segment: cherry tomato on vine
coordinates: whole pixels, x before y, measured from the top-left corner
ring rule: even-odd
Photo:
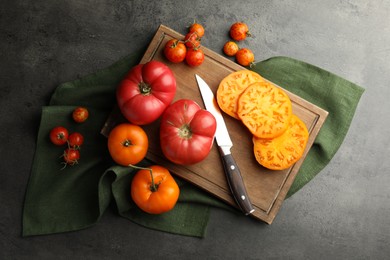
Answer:
[[[242,22],[235,22],[230,28],[229,35],[230,33],[231,38],[237,41],[241,41],[245,39],[246,39],[247,36],[251,36],[247,24],[246,24]]]
[[[123,123],[118,125],[113,129],[111,131],[108,138],[108,149],[111,156],[114,161],[120,165],[124,166],[135,165],[141,161],[145,156],[147,152],[148,148],[148,138],[144,130],[140,126],[128,123]]]
[[[68,142],[70,147],[72,148],[79,149],[83,143],[84,142],[84,138],[82,134],[77,132],[73,132],[75,133],[70,134],[68,138]]]
[[[192,32],[196,32],[197,34],[200,38],[204,36],[205,31],[204,27],[200,24],[195,22],[196,23],[194,23],[190,26],[189,30],[190,34]]]
[[[78,107],[74,109],[72,113],[72,117],[76,123],[81,123],[87,120],[89,116],[89,113],[87,108],[83,107]]]
[[[198,48],[199,49],[188,49],[185,60],[186,60],[186,62],[189,66],[194,67],[198,66],[202,64],[204,60],[204,54],[202,50]]]
[[[67,148],[64,152],[63,157],[66,164],[66,165],[70,165],[72,166],[78,163],[79,157],[80,159],[80,154],[79,150],[72,148]]]
[[[166,58],[170,61],[174,63],[178,63],[182,62],[185,58],[187,50],[185,45],[183,42],[176,39],[170,39],[166,44],[164,48],[164,54]]]
[[[246,48],[239,49],[235,56],[238,63],[243,66],[252,66],[254,63],[254,55],[252,51],[250,49]]]
[[[131,184],[131,196],[133,200],[140,209],[151,214],[160,214],[169,211],[173,209],[179,197],[180,190],[176,182],[168,170],[162,166],[154,165],[149,168],[143,168],[136,173]]]
[[[184,39],[184,40],[186,47],[191,48],[199,48],[199,47],[201,44],[201,39],[196,32],[189,32],[191,33],[187,33]]]
[[[223,48],[223,52],[228,56],[235,56],[237,52],[239,49],[238,44],[233,41],[230,41],[226,42]]]
[[[68,134],[68,130],[65,127],[59,126],[55,127],[50,131],[50,139],[52,143],[59,146],[63,145],[67,142],[69,133]]]

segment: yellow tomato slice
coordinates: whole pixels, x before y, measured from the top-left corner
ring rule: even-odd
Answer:
[[[292,113],[292,106],[291,101],[287,94],[280,88],[268,82],[255,82],[246,88],[244,92],[241,95],[238,101],[238,108],[237,113],[239,117],[252,134],[260,138],[273,138],[279,136],[287,129]]]
[[[239,97],[244,90],[251,84],[255,82],[265,82],[264,78],[261,77],[258,73],[248,70],[241,70],[232,73],[225,77],[220,83],[217,92],[216,96],[218,104],[222,111],[235,118],[239,119],[237,112],[237,102]]]
[[[254,149],[254,155],[259,164],[271,170],[282,170],[290,167],[302,157],[308,140],[309,134],[306,126],[296,115],[292,115],[288,129],[281,135],[272,139],[266,139],[253,137]]]

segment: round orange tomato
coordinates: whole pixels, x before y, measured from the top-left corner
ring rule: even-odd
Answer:
[[[238,63],[243,66],[252,66],[254,63],[254,53],[249,49],[247,48],[243,48],[239,50],[238,51],[235,56]]]
[[[235,56],[238,50],[239,50],[239,46],[237,45],[238,44],[232,41],[227,41],[229,42],[226,42],[223,48],[223,52],[228,56]]]
[[[195,22],[190,26],[189,31],[190,33],[195,32],[197,33],[198,37],[200,37],[200,38],[204,36],[205,30],[203,26],[200,24]]]
[[[251,36],[249,29],[246,23],[240,22],[235,22],[231,27],[229,32],[232,39],[239,41],[245,40],[247,36]]]
[[[179,197],[180,190],[176,182],[170,173],[166,168],[156,165],[154,165],[149,168],[143,168],[137,172],[132,181],[131,186],[131,196],[133,200],[140,209],[151,214],[160,214],[169,211],[173,209]]]
[[[148,148],[148,138],[144,130],[140,126],[128,123],[124,123],[119,125],[118,125],[113,129],[111,131],[108,138],[108,149],[111,156],[114,161],[120,165],[125,166],[134,165],[138,163],[143,160],[146,155]]]

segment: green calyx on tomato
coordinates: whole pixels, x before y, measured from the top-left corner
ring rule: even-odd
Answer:
[[[159,118],[166,108],[170,105],[174,98],[176,91],[176,80],[173,73],[170,68],[163,63],[158,61],[152,60],[152,61],[134,66],[128,73],[120,83],[116,92],[117,102],[122,114],[130,123],[138,125],[145,125],[151,123]]]
[[[213,115],[209,112],[201,108],[195,101],[188,99],[180,99],[169,106],[165,111],[162,117],[160,128],[160,143],[162,151],[166,158],[174,163],[182,165],[189,165],[197,163],[205,159],[210,152],[213,142],[216,129],[216,121]]]
[[[152,94],[151,93],[152,88],[151,87],[150,85],[144,82],[140,82],[139,85],[139,89],[141,94],[145,96],[148,95]]]
[[[188,139],[192,137],[192,133],[190,125],[186,124],[184,124],[180,129],[178,133],[179,133],[179,136],[183,138]]]

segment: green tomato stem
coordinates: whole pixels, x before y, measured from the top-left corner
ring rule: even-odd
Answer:
[[[152,192],[156,192],[158,189],[159,183],[157,184],[156,185],[154,181],[153,170],[150,168],[145,167],[141,167],[134,165],[130,164],[127,166],[140,170],[148,170],[150,172],[151,178],[151,182],[150,189]]]

